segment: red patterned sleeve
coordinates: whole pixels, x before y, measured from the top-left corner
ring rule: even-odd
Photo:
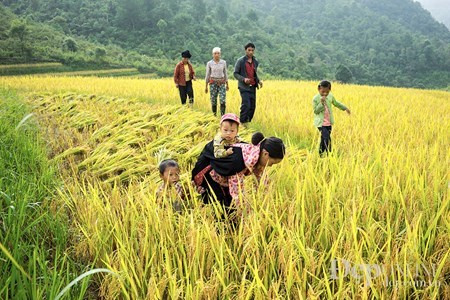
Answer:
[[[255,166],[259,159],[260,151],[260,146],[259,144],[255,146],[255,145],[250,144],[238,143],[233,145],[234,147],[238,147],[242,148],[243,160],[246,166],[251,172],[253,171],[253,167]]]
[[[243,192],[244,188],[244,180],[245,176],[243,171],[237,174],[232,176],[228,176],[228,185],[230,194],[235,202],[236,202],[236,205],[239,205],[239,197],[240,191]]]
[[[235,147],[239,147],[242,149],[243,159],[245,165],[247,169],[233,176],[228,176],[228,183],[230,194],[236,203],[236,205],[239,205],[239,194],[244,191],[244,181],[245,175],[253,172],[254,167],[257,163],[259,159],[260,149],[259,145],[246,144],[242,143],[238,143],[233,145]]]

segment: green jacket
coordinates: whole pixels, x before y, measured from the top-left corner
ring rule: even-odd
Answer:
[[[314,96],[313,101],[314,121],[314,126],[318,127],[322,127],[324,116],[325,107],[324,106],[321,102],[321,96],[322,95],[318,94]],[[332,108],[332,104],[338,108],[342,110],[346,110],[347,108],[345,105],[337,101],[334,96],[330,93],[329,94],[326,99],[326,103],[328,107],[330,115],[330,122],[333,126],[334,120]]]

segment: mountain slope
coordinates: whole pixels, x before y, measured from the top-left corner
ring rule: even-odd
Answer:
[[[65,65],[61,68],[56,66],[54,71],[66,71],[88,69],[115,68],[120,67],[141,67],[151,62],[148,58],[135,52],[126,51],[114,45],[103,45],[94,41],[87,41],[81,37],[72,37],[65,34],[52,26],[33,21],[30,17],[25,18],[21,18],[14,14],[8,9],[0,4],[0,14],[2,17],[0,20],[0,64],[7,64],[28,63],[45,62],[60,62]]]
[[[420,5],[409,0],[388,1],[354,0],[324,0],[319,2],[302,0],[280,0],[275,3],[270,0],[249,1],[237,0],[186,0],[182,2],[174,0],[82,0],[74,2],[68,1],[34,0],[22,1],[2,0],[3,4],[7,5],[16,12],[40,22],[46,22],[68,34],[107,44],[116,44],[126,49],[169,62],[164,75],[170,75],[172,63],[179,59],[179,53],[188,48],[193,54],[192,60],[201,74],[213,46],[220,46],[223,50],[223,57],[232,65],[243,52],[243,44],[252,40],[257,46],[257,55],[261,62],[261,72],[265,75],[303,79],[314,79],[328,78],[367,84],[440,88],[447,86],[450,81],[450,31],[443,25],[435,21]]]
[[[434,18],[439,22],[443,23],[449,30],[450,28],[450,6],[448,0],[415,0],[420,3],[423,8],[429,11]]]

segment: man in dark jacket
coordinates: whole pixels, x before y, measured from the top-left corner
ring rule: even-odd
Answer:
[[[255,46],[253,43],[248,43],[245,47],[245,51],[246,55],[238,59],[235,65],[234,76],[238,81],[238,88],[240,92],[242,101],[240,109],[240,116],[241,124],[245,126],[249,122],[252,120],[256,107],[256,88],[262,88],[263,82],[258,78],[257,71],[259,63],[254,56]]]

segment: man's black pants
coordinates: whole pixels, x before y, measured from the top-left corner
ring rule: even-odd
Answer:
[[[251,91],[244,90],[240,90],[241,98],[242,100],[240,110],[240,121],[243,123],[251,122],[252,119],[254,115],[256,107],[256,89],[255,87],[251,87]]]

